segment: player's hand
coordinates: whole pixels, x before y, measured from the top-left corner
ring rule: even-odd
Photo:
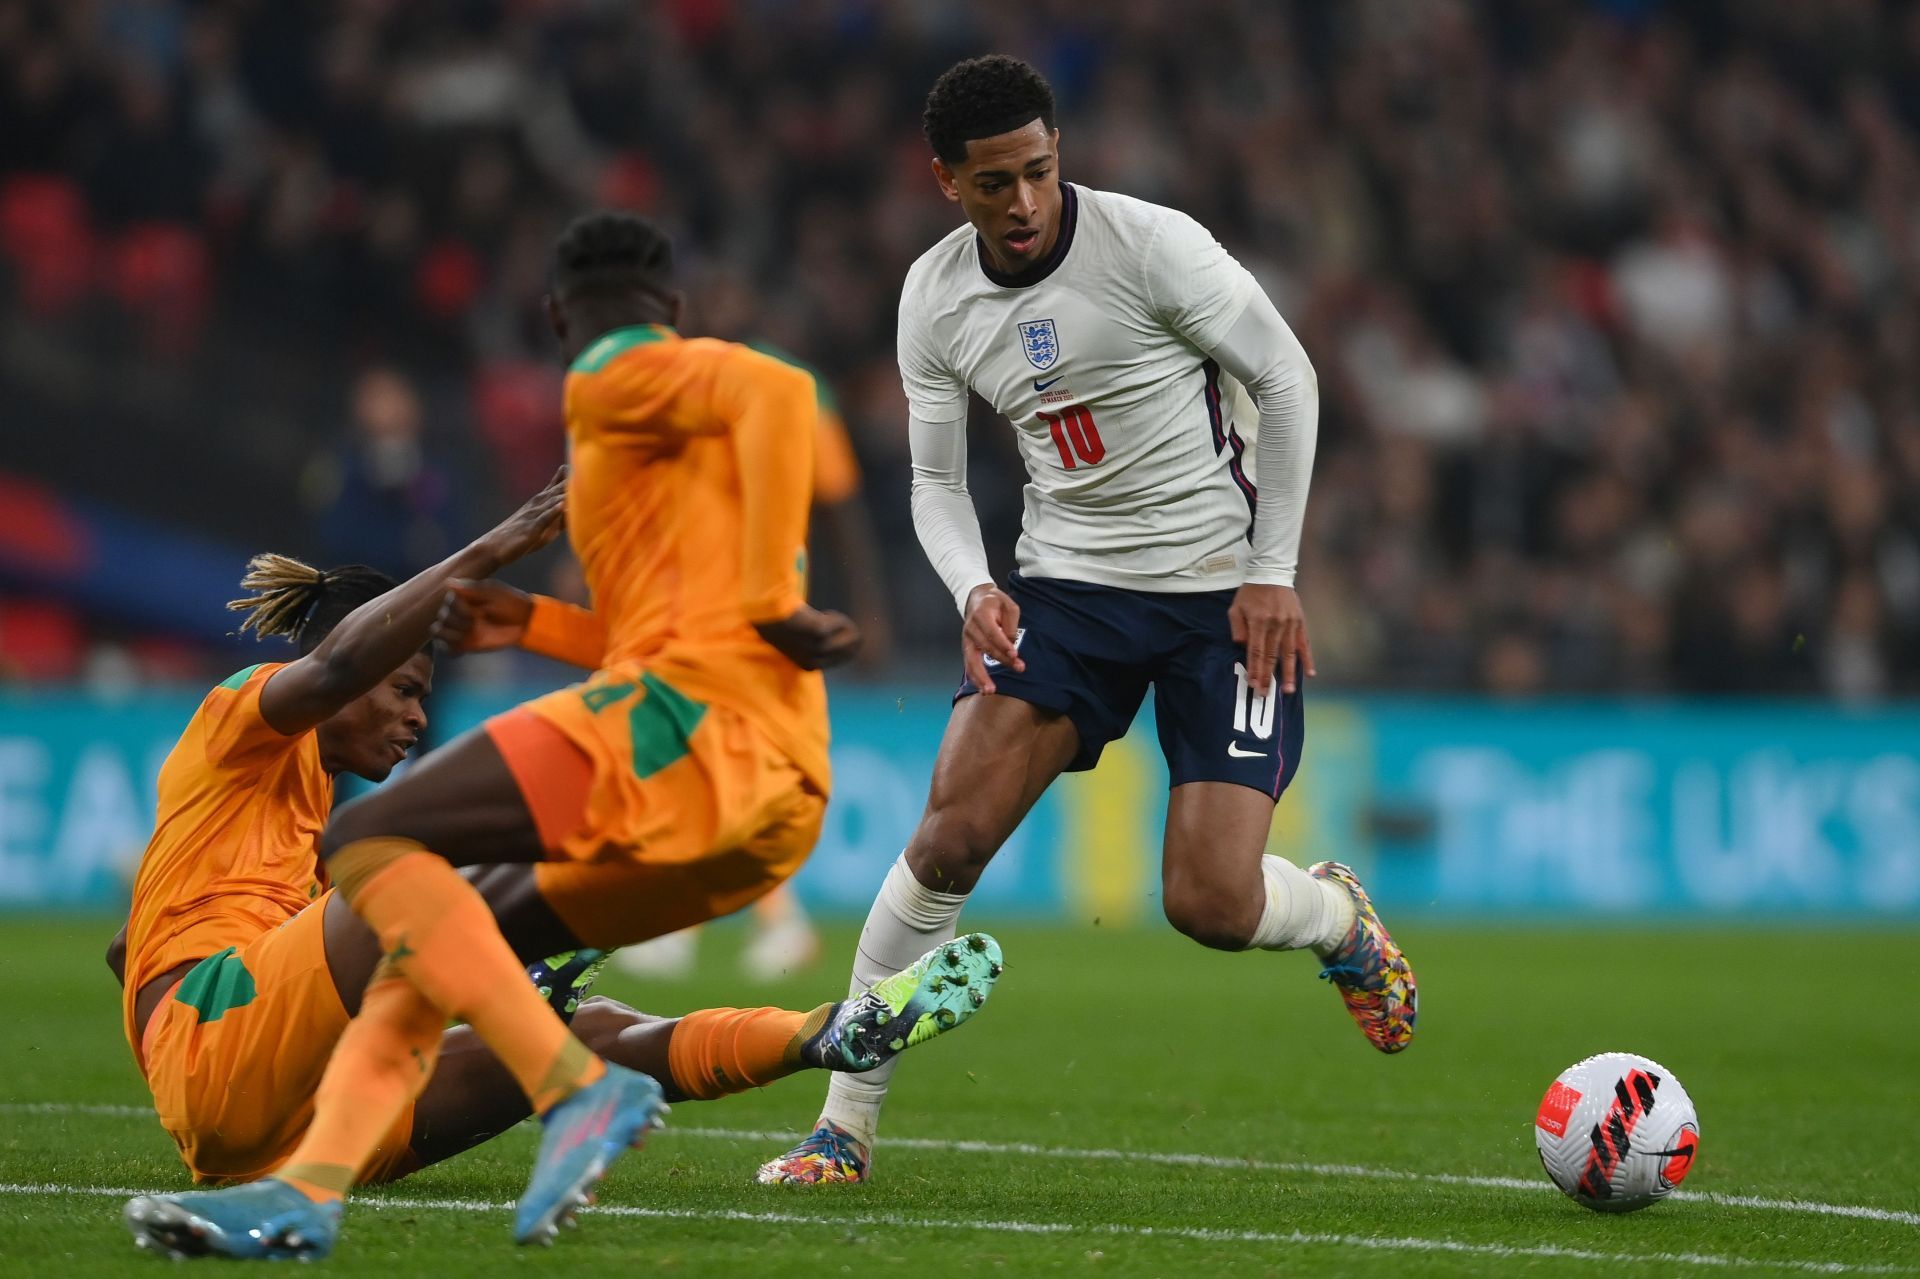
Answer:
[[[781,621],[753,624],[763,639],[804,670],[823,670],[840,665],[852,659],[859,650],[862,640],[860,629],[848,616],[835,611],[824,611],[804,606]]]
[[[1256,696],[1265,697],[1270,694],[1277,660],[1282,694],[1292,694],[1297,690],[1300,675],[1316,675],[1304,614],[1297,594],[1290,586],[1246,584],[1237,591],[1229,613],[1232,638],[1246,647],[1249,682]]]
[[[449,584],[435,628],[434,637],[445,644],[451,653],[470,653],[492,651],[517,645],[524,635],[533,611],[533,598],[528,594],[502,582],[456,580]]]
[[[991,582],[973,588],[968,598],[963,630],[963,664],[967,676],[983,694],[993,694],[997,690],[985,661],[988,656],[1014,672],[1024,672],[1025,666],[1017,649],[1020,611],[1018,604]]]
[[[483,537],[482,541],[500,566],[510,564],[554,541],[564,529],[564,501],[568,467],[562,465],[548,484],[499,525]]]

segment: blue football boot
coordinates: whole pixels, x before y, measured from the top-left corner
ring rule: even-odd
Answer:
[[[561,1225],[570,1223],[578,1209],[592,1202],[592,1193],[614,1159],[627,1149],[640,1146],[651,1131],[661,1126],[668,1108],[659,1084],[646,1074],[609,1063],[604,1077],[563,1100],[541,1117],[544,1131],[531,1180],[517,1207],[514,1234],[517,1244],[550,1243]]]
[[[339,1202],[317,1203],[287,1183],[271,1178],[212,1191],[140,1196],[128,1201],[122,1215],[138,1246],[178,1259],[212,1256],[246,1260],[317,1259],[329,1255],[339,1232],[342,1209]]]

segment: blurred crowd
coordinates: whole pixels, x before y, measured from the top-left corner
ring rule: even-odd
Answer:
[[[907,264],[958,219],[929,179],[918,114],[931,80],[957,57],[1000,49],[1035,61],[1059,95],[1065,177],[1184,208],[1260,276],[1317,364],[1324,412],[1301,582],[1322,674],[1346,685],[1433,690],[1823,693],[1859,701],[1920,689],[1920,11],[1910,0],[1350,0],[981,0],[338,0],[66,0],[0,5],[0,463],[174,520],[190,508],[206,534],[258,539],[268,519],[299,521],[310,552],[412,567],[539,482],[559,458],[558,371],[541,309],[547,246],[571,214],[602,203],[643,209],[679,238],[695,331],[775,342],[820,368],[837,392],[866,478],[900,661],[919,671],[950,667],[956,619],[909,533],[902,401],[892,361],[894,300]],[[67,412],[170,473],[121,487],[25,440],[34,414]],[[993,550],[1005,559],[1018,527],[1021,473],[1008,433],[983,410],[974,425],[973,489]]]

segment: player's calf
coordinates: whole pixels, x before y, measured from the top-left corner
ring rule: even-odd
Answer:
[[[1163,911],[1168,921],[1178,932],[1208,948],[1230,951],[1245,950],[1252,944],[1260,919],[1263,901],[1258,882],[1247,884],[1210,883],[1168,876],[1163,884]]]

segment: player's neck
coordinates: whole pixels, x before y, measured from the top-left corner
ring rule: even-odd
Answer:
[[[673,319],[664,309],[619,307],[600,309],[587,309],[572,318],[569,327],[569,340],[565,345],[565,358],[570,362],[603,336],[624,329],[646,327],[671,328]]]

